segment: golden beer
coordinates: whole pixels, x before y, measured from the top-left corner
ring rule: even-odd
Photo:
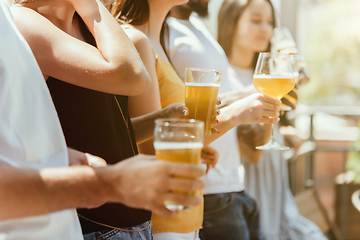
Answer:
[[[186,117],[190,119],[195,119],[203,121],[205,125],[204,130],[205,130],[205,134],[210,135],[212,126],[214,119],[215,110],[218,97],[218,93],[220,85],[218,84],[210,83],[206,84],[186,82],[185,85],[185,105],[189,111],[189,115]]]
[[[255,88],[260,92],[266,95],[274,97],[280,99],[286,95],[288,93],[294,88],[295,84],[294,78],[289,77],[285,76],[281,76],[261,75],[256,75],[255,74],[253,83]]]
[[[156,155],[156,159],[160,160],[171,161],[169,162],[187,163],[196,165],[200,165],[201,150],[203,147],[203,142],[154,142],[155,153]],[[178,209],[179,206],[175,203],[170,201],[164,201],[165,205],[170,209]],[[194,196],[196,195],[196,192],[190,192],[178,191],[174,190],[173,192],[176,193]],[[183,210],[187,208],[186,206],[183,206]],[[188,177],[183,179],[189,179]],[[182,177],[176,177],[179,178],[184,178]]]

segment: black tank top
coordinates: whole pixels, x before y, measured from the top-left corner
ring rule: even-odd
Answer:
[[[70,84],[50,77],[47,81],[48,86],[60,120],[68,147],[104,158],[108,164],[114,164],[122,160],[138,154],[136,143],[128,111],[128,96],[117,96],[87,89]],[[150,212],[143,210],[129,208],[121,204],[109,203],[95,209],[78,209],[78,213],[87,218],[93,221],[119,228],[135,226],[150,220],[151,216]],[[110,229],[80,217],[80,221],[82,228],[84,234]],[[94,45],[94,41],[90,33],[86,30],[84,34],[89,41],[88,42]]]

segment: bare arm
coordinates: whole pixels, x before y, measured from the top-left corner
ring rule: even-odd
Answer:
[[[164,117],[161,111],[162,107],[161,107],[159,87],[156,71],[156,60],[154,52],[147,36],[137,29],[132,28],[130,29],[126,29],[125,31],[133,43],[141,58],[151,79],[151,84],[142,94],[135,96],[129,97],[129,112],[132,122],[138,146],[140,152],[146,154],[154,154],[153,141],[152,141],[154,125],[154,119]],[[146,115],[155,111],[157,114],[149,118]]]
[[[271,124],[254,124],[252,125],[243,125],[238,127],[237,130],[238,139],[240,154],[242,158],[249,162],[256,164],[258,163],[264,151],[254,149],[256,147],[265,144],[269,140],[271,132]]]
[[[36,12],[35,4],[28,4],[33,8],[15,6],[11,9],[17,26],[20,31],[29,44],[46,79],[50,76],[72,84],[91,89],[111,93],[125,95],[137,95],[144,91],[150,83],[150,79],[136,50],[126,35],[121,28],[101,3],[95,0],[81,0],[77,1],[72,1],[73,6],[85,23],[95,39],[97,47],[92,46],[80,40],[80,32],[79,27],[72,27],[74,37],[62,30],[42,15],[51,16],[51,13],[41,12],[43,15]],[[74,25],[76,25],[76,20],[74,20]]]
[[[221,109],[221,113],[219,117],[218,116],[220,122],[214,126],[220,131],[220,133],[207,136],[206,135],[205,142],[206,145],[210,143],[218,138],[231,129],[240,125],[245,124],[265,123],[270,124],[276,124],[279,120],[278,118],[280,109],[281,101],[271,97],[265,96],[259,93],[255,93],[243,99],[238,100],[227,106]]]
[[[8,165],[0,164],[0,183],[1,195],[7,197],[0,197],[0,221],[17,218],[45,214],[70,208],[84,208],[95,207],[108,202],[118,202],[134,208],[140,208],[156,212],[164,217],[174,217],[178,213],[167,210],[163,203],[166,199],[182,204],[195,206],[201,202],[201,198],[172,193],[171,190],[188,191],[195,191],[203,188],[203,182],[196,180],[192,180],[188,178],[199,178],[204,174],[204,170],[200,167],[187,164],[180,164],[161,161],[156,161],[154,156],[138,155],[129,159],[108,167],[92,168],[88,166],[78,166],[37,170],[15,168]],[[174,174],[185,178],[181,179],[174,178]]]
[[[228,92],[224,93],[218,96],[221,98],[221,103],[220,108],[226,107],[227,106],[236,101],[240,99],[242,99],[254,93],[255,93],[259,92],[254,88],[253,84],[248,86],[240,90],[235,90]]]
[[[131,40],[139,53],[142,60],[151,78],[151,84],[142,94],[129,97],[129,112],[131,117],[136,139],[141,153],[150,154],[154,154],[153,139],[154,121],[159,118],[164,118],[173,117],[180,118],[187,114],[183,111],[187,109],[181,104],[172,104],[163,109],[161,106],[159,88],[156,70],[156,59],[152,48],[147,36],[137,29],[132,28],[125,30]]]

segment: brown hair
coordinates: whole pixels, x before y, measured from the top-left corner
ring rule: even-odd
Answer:
[[[150,14],[150,10],[148,0],[103,0],[104,4],[116,20],[120,23],[125,23],[135,25],[140,25],[144,24],[149,21]],[[163,48],[166,55],[167,55],[166,46],[166,40],[168,40],[168,26],[164,20],[161,31],[160,36],[160,42]]]
[[[218,17],[218,27],[217,40],[224,50],[227,56],[230,57],[232,49],[234,38],[235,29],[238,22],[244,11],[252,0],[224,0],[220,9]],[[270,3],[272,9],[273,21],[273,27],[275,28],[276,25],[275,20],[275,15],[273,6],[270,0],[264,0]],[[256,63],[259,53],[256,53],[253,60],[252,67],[255,70]],[[271,44],[269,43],[267,51],[271,51]]]
[[[149,20],[150,12],[148,0],[103,0],[104,5],[105,5],[116,20],[121,23],[126,23],[134,25],[141,25],[145,23]]]

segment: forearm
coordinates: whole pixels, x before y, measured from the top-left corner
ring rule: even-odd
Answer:
[[[133,87],[132,92],[137,93],[141,93],[150,82],[149,77],[136,49],[119,24],[114,19],[100,1],[85,1],[82,0],[78,1],[74,1],[74,7],[83,20],[94,37],[96,42],[96,46],[105,60],[116,69],[113,75],[123,79],[123,84],[131,84],[131,82],[136,82],[137,84],[132,84]]]
[[[31,216],[45,214],[70,208],[83,208],[101,205],[107,201],[106,181],[104,181],[104,176],[107,176],[106,168],[93,168],[86,166],[46,169],[40,170],[20,169],[5,165],[0,165],[0,186],[2,197],[0,197],[0,220],[4,220]]]
[[[159,110],[154,112],[141,116],[132,118],[131,119],[131,120],[133,127],[137,144],[140,144],[153,138],[153,133],[155,124],[155,120],[159,118],[164,118],[164,110]]]
[[[260,124],[255,126],[258,126],[248,131],[240,130],[241,127],[238,127],[238,141],[240,153],[240,156],[247,161],[256,164],[258,163],[260,159],[264,152],[265,151],[258,150],[257,151],[256,146],[264,145],[269,140],[271,133],[271,125],[269,124]],[[263,129],[263,131],[259,131],[259,127]]]
[[[218,117],[219,123],[215,125],[213,127],[220,131],[218,133],[214,133],[210,135],[205,135],[204,142],[205,147],[223,135],[228,131],[233,128],[237,126],[236,120],[235,122],[234,119],[234,115],[233,110],[232,108],[228,106],[221,109],[221,113]]]
[[[220,108],[226,107],[237,100],[244,98],[252,94],[257,92],[257,90],[252,86],[254,85],[249,85],[251,86],[246,87],[241,90],[235,90],[223,93],[219,95],[221,102]]]

